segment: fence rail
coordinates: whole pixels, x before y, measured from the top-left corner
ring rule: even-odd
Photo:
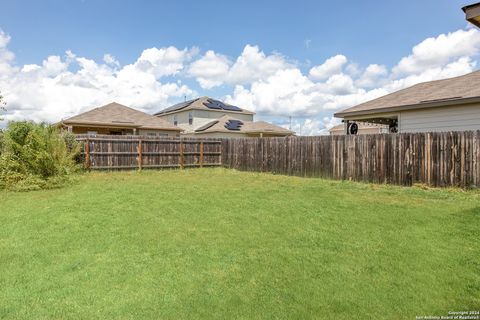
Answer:
[[[282,138],[258,138],[226,139],[222,140],[222,166],[241,170],[266,172],[311,177],[319,177],[380,183],[389,183],[403,185],[411,185],[415,183],[422,183],[434,186],[455,186],[468,187],[473,186],[480,187],[480,131],[472,132],[424,133],[398,134],[386,134],[347,136],[290,137]]]
[[[84,143],[83,151],[85,167],[89,169],[134,169],[155,168],[178,168],[212,166],[221,166],[221,140],[215,139],[195,139],[163,138],[144,136],[99,136],[77,135],[76,139]]]

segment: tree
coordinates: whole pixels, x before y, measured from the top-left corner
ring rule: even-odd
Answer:
[[[6,103],[3,96],[2,95],[0,91],[0,111],[2,112],[6,112]],[[4,119],[0,117],[0,121]]]

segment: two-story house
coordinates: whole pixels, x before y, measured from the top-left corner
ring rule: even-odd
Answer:
[[[294,132],[279,126],[261,121],[252,121],[255,113],[208,97],[201,97],[195,99],[176,104],[154,114],[156,116],[184,130],[182,134],[188,136],[217,137],[249,137],[284,136],[293,135]]]

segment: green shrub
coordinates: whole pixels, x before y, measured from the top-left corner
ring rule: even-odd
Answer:
[[[75,160],[80,151],[80,145],[73,139],[71,134],[66,133],[62,133],[56,128],[46,124],[36,124],[32,122],[23,121],[21,122],[13,122],[9,124],[3,135],[3,142],[2,151],[0,157],[0,188],[5,188],[11,190],[32,190],[56,187],[60,186],[71,180],[73,173],[77,171],[79,167]]]
[[[4,138],[3,131],[4,130],[0,129],[0,155],[2,154],[3,146],[3,142]]]

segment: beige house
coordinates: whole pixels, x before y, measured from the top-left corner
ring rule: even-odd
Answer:
[[[283,128],[263,121],[254,122],[253,119],[255,113],[208,97],[202,97],[174,105],[154,114],[156,116],[184,130],[182,134],[188,136],[217,137],[229,137],[282,136],[295,134],[291,131]],[[238,128],[232,128],[229,121],[240,123]]]
[[[358,128],[358,132],[356,134],[362,135],[363,134],[375,134],[388,133],[388,126],[384,125],[376,124],[372,123],[356,122]],[[344,124],[339,124],[329,129],[329,134],[332,135],[344,135],[345,133],[345,129]]]
[[[480,130],[480,70],[462,76],[441,80],[420,83],[413,86],[381,97],[338,112],[335,116],[344,120],[344,132],[347,133],[347,128],[351,122],[360,122],[385,125],[389,127],[389,132],[434,132]]]
[[[228,138],[251,137],[270,137],[289,136],[294,134],[292,131],[263,121],[250,121],[240,120],[231,116],[225,115],[218,119],[212,120],[204,125],[196,129],[194,133],[186,134],[192,136],[215,138]]]
[[[114,102],[113,102],[61,121],[59,124],[62,128],[76,134],[89,134],[94,135],[98,134],[117,135],[141,135],[171,137],[178,137],[182,129],[169,123],[162,119]]]

